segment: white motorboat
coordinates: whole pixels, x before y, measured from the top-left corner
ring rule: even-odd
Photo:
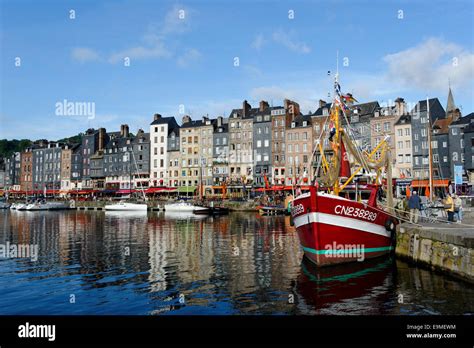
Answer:
[[[48,210],[48,208],[47,203],[43,202],[35,202],[27,205],[25,210],[30,211],[47,210]]]
[[[19,203],[15,206],[17,207],[15,208],[17,211],[21,211],[26,210],[26,209],[28,205],[27,203]]]
[[[10,205],[6,202],[0,202],[0,209],[9,209],[10,207]]]
[[[17,205],[17,203],[12,203],[10,207],[11,210],[15,210]]]
[[[164,205],[165,212],[191,212],[189,213],[197,212],[201,210],[207,210],[208,208],[191,204],[192,203],[184,202],[177,202],[175,203],[169,203]]]
[[[114,204],[106,205],[105,206],[105,210],[108,211],[142,211],[146,212],[148,208],[147,204],[145,203],[137,203],[123,202],[125,201]]]

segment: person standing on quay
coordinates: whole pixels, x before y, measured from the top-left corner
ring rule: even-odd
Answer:
[[[455,194],[454,204],[455,212],[457,215],[457,223],[461,223],[462,221],[462,212],[463,214],[462,200],[460,196],[456,195]]]
[[[445,201],[445,208],[447,212],[448,218],[448,222],[454,222],[454,203],[453,196],[454,198],[454,193],[452,194],[447,196],[446,200]]]
[[[417,194],[417,191],[413,191],[413,193],[410,197],[408,203],[408,207],[410,211],[410,223],[415,223],[415,225],[418,221],[419,211],[421,207],[421,202],[420,198]]]

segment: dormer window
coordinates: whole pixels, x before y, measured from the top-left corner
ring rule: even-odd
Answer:
[[[303,121],[303,127],[306,127],[307,125],[307,121]]]
[[[323,114],[324,116],[328,116],[329,114],[329,110],[327,108],[323,108]]]
[[[291,128],[295,128],[296,124],[297,123],[293,122],[291,124]]]

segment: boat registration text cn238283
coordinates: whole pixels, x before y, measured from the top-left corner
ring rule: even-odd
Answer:
[[[348,216],[362,219],[370,221],[375,221],[377,217],[377,213],[375,213],[365,209],[356,208],[351,206],[347,206],[337,205],[334,210],[336,214]]]

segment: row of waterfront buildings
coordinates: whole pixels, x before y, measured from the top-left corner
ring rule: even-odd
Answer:
[[[142,188],[150,192],[170,191],[193,192],[202,185],[206,193],[221,193],[224,187],[233,189],[279,185],[306,184],[312,178],[319,159],[316,143],[321,140],[325,153],[330,156],[332,151],[328,139],[329,127],[328,120],[331,104],[321,100],[315,113],[302,114],[298,103],[286,99],[283,106],[271,106],[263,100],[254,108],[245,100],[241,108],[233,109],[227,117],[193,119],[183,115],[180,125],[174,117],[165,117],[155,113],[149,127],[132,135],[127,125],[121,125],[120,131],[110,132],[103,128],[86,130],[79,143],[71,144],[40,140],[22,152],[5,159],[5,168],[0,174],[0,189],[26,193],[104,192],[121,192]],[[400,97],[392,105],[382,106],[377,101],[353,105],[347,120],[360,148],[369,151],[388,135],[393,163],[393,176],[406,186],[414,179],[426,179],[429,175],[429,135],[431,140],[433,171],[435,178],[452,179],[454,165],[463,165],[465,182],[474,181],[473,150],[474,112],[464,117],[455,105],[450,89],[446,108],[435,98],[420,101],[410,106]]]

